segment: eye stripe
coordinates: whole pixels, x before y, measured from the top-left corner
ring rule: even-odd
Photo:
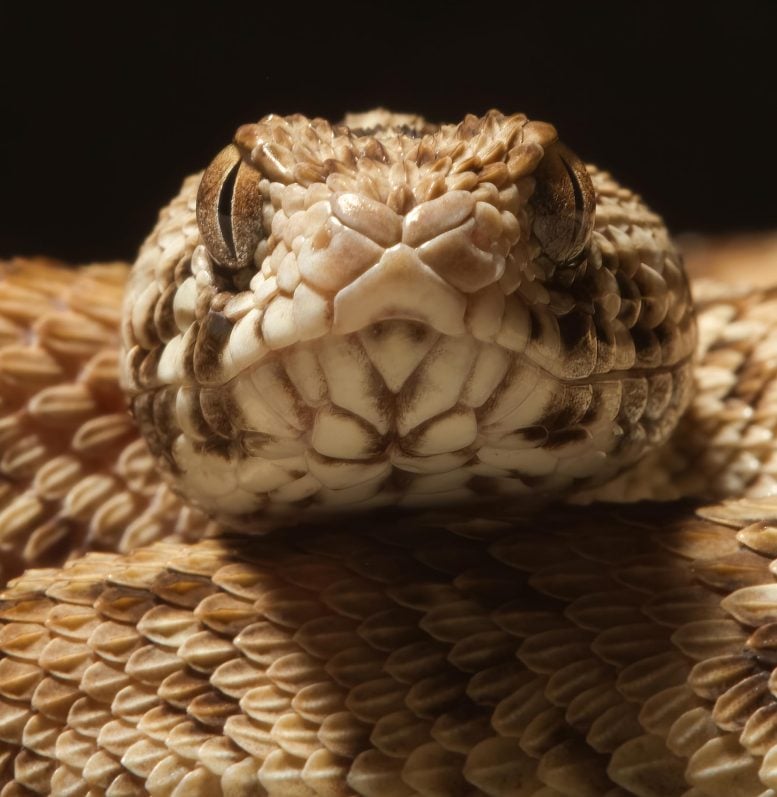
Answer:
[[[583,225],[584,201],[583,193],[578,179],[573,169],[569,164],[566,158],[562,156],[561,161],[569,177],[574,196],[575,208],[575,214],[573,234],[573,240],[578,241]]]

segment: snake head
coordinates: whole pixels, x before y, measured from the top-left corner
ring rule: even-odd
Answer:
[[[203,174],[197,195],[196,214],[199,230],[207,250],[220,265],[235,270],[248,266],[253,260],[255,249],[262,235],[261,218],[262,198],[259,189],[259,173],[243,160],[237,147],[231,143],[217,155]]]
[[[270,115],[238,129],[233,140],[172,202],[138,257],[125,305],[123,380],[134,413],[154,455],[177,490],[228,524],[390,503],[435,504],[482,499],[485,495],[522,496],[557,494],[609,478],[666,438],[689,399],[689,358],[695,341],[688,289],[679,260],[659,218],[607,175],[585,166],[559,139],[554,126],[494,111],[450,125],[430,125],[417,116],[376,111],[333,124],[321,119]]]

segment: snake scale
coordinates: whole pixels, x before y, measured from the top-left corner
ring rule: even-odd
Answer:
[[[693,280],[693,305],[682,265],[659,218],[605,173],[583,165],[547,125],[495,113],[436,128],[421,119],[376,111],[339,124],[273,115],[243,128],[203,174],[186,181],[129,270],[123,263],[64,268],[42,260],[6,262],[0,275],[0,569],[0,795],[257,795],[269,797],[617,797],[773,797],[777,792],[777,602],[772,563],[777,554],[776,448],[777,289]]]

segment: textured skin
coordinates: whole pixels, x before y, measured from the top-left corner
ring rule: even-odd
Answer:
[[[163,535],[191,530],[193,539],[207,524],[201,514],[184,508],[154,472],[154,464],[128,415],[118,383],[118,332],[122,297],[129,269],[124,264],[88,266],[73,272],[46,261],[17,261],[3,264],[0,286],[0,444],[0,576],[4,582],[25,567],[61,562],[63,557],[86,549],[128,551]]]
[[[114,794],[424,795],[620,795],[614,784],[637,794],[680,795],[688,782],[705,795],[756,794],[777,780],[768,760],[777,706],[770,690],[770,610],[775,604],[769,557],[738,548],[735,531],[708,522],[690,523],[686,509],[664,510],[655,521],[643,507],[632,507],[618,518],[606,509],[590,512],[583,523],[568,512],[551,513],[542,520],[543,545],[536,545],[537,520],[459,520],[418,517],[400,531],[391,523],[309,535],[300,531],[291,542],[206,542],[189,546],[158,544],[123,557],[90,555],[61,571],[32,573],[15,582],[3,610],[0,729],[19,784],[38,793],[85,793],[88,787]],[[716,591],[737,589],[722,604]]]
[[[125,415],[116,382],[118,306],[125,268],[96,266],[68,272],[46,263],[6,265],[0,280],[0,541],[6,578],[31,565],[0,596],[0,796],[36,794],[480,797],[776,795],[773,557],[777,556],[774,471],[774,291],[696,284],[700,361],[692,368],[696,331],[685,275],[659,219],[606,175],[582,166],[545,125],[494,113],[435,131],[419,119],[376,115],[351,122],[356,132],[295,116],[244,127],[205,172],[195,208],[196,177],[188,181],[141,252],[127,293],[120,372],[150,452]],[[574,500],[702,497],[729,500],[697,509],[689,500],[647,505],[556,506],[534,514],[525,496],[573,490]],[[298,524],[260,539],[230,533],[190,508],[157,478],[160,464],[172,486],[233,525],[263,531],[281,518]],[[400,504],[369,515],[324,516],[310,510]],[[462,501],[455,511],[415,506]],[[643,459],[604,488],[596,484]]]
[[[224,522],[254,531],[322,510],[424,505],[564,493],[602,483],[666,441],[689,400],[696,337],[692,304],[681,262],[660,219],[606,174],[583,166],[564,150],[568,170],[581,172],[575,191],[595,193],[595,209],[580,210],[575,232],[562,235],[572,190],[564,184],[550,197],[557,135],[552,126],[494,112],[420,135],[420,120],[375,116],[348,121],[353,128],[401,122],[402,128],[378,128],[370,135],[302,117],[269,117],[239,130],[234,141],[207,169],[197,206],[198,176],[188,179],[139,253],[126,303],[123,373],[135,417],[174,488]],[[243,258],[237,266],[223,235],[232,236]],[[229,234],[224,233],[224,205],[233,197]],[[224,177],[235,162],[234,185]]]
[[[18,468],[13,437],[0,439],[4,518],[20,516],[34,494],[40,511],[4,541],[3,562],[41,566],[8,585],[0,603],[0,795],[303,795],[553,797],[644,795],[659,797],[775,797],[774,623],[777,605],[771,562],[777,555],[777,500],[758,497],[774,487],[776,291],[695,283],[701,346],[693,401],[663,458],[674,476],[656,478],[654,488],[744,497],[694,512],[690,503],[546,509],[540,517],[503,507],[353,520],[250,541],[236,537],[183,544],[209,530],[154,478],[154,464],[130,427],[97,450],[80,444],[89,429],[115,423],[121,405],[114,374],[120,286],[128,271],[120,266],[64,270],[42,262],[6,264],[0,282],[0,375],[4,428],[21,429],[43,449],[35,469]],[[106,490],[76,513],[79,479],[67,479],[74,462],[84,479],[110,477]],[[63,398],[79,384],[106,402],[78,414]],[[60,490],[40,488],[44,461],[64,481]],[[133,509],[106,526],[104,508],[114,502]],[[64,546],[52,531],[65,521],[74,531]],[[128,553],[175,526],[176,536]],[[125,552],[78,555],[89,547]],[[54,566],[69,553],[74,559],[61,571]]]

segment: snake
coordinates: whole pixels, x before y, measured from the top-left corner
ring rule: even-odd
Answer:
[[[443,125],[379,109],[340,121],[271,115],[238,129],[232,142],[165,207],[132,267],[116,262],[67,267],[41,258],[3,262],[0,271],[0,474],[0,795],[347,797],[771,797],[777,793],[777,596],[773,561],[777,554],[776,286],[689,276],[662,220],[637,196],[562,144],[554,126],[495,111]]]

